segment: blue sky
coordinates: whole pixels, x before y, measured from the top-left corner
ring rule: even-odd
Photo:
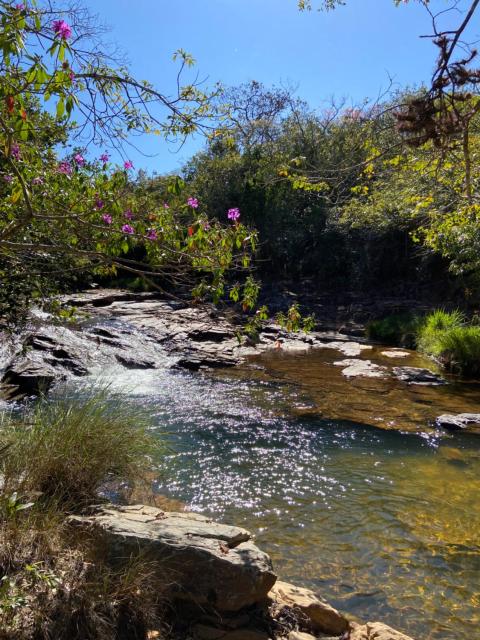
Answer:
[[[297,95],[307,100],[312,107],[322,107],[331,96],[345,97],[354,104],[366,97],[374,98],[389,85],[389,76],[399,86],[413,85],[429,79],[435,55],[432,44],[418,35],[431,32],[428,14],[417,4],[395,8],[392,0],[348,0],[347,5],[330,12],[299,12],[294,0],[87,0],[86,4],[111,28],[105,39],[119,44],[126,53],[135,76],[149,80],[167,94],[173,90],[175,66],[171,60],[172,52],[183,47],[195,57],[200,78],[207,78],[207,84],[219,81],[226,84],[235,85],[254,79],[269,85],[287,83],[297,87]],[[200,138],[189,142],[178,153],[157,137],[149,137],[139,142],[139,146],[154,157],[146,157],[133,151],[129,154],[137,167],[159,172],[175,170],[203,144]]]

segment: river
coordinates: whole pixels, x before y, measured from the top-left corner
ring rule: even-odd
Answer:
[[[164,368],[153,371],[127,371],[120,366],[102,370],[96,377],[111,383],[112,392],[148,407],[154,418],[154,429],[167,448],[155,462],[158,472],[154,490],[213,518],[243,526],[255,533],[259,546],[271,555],[276,571],[282,579],[313,588],[336,607],[362,619],[379,620],[422,640],[471,640],[477,636],[480,619],[480,435],[438,432],[429,424],[428,417],[443,412],[480,410],[480,386],[453,382],[443,387],[419,387],[365,378],[346,380],[332,362],[339,355],[325,348],[308,353],[291,355],[274,352],[254,359],[245,366],[204,375]],[[367,354],[374,362],[383,362],[380,348]],[[419,364],[419,356],[411,354],[407,364]]]

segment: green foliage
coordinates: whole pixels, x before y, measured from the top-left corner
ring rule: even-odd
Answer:
[[[207,95],[191,82],[183,86],[179,75],[178,96],[169,99],[148,83],[133,78],[127,69],[97,45],[87,45],[96,29],[88,12],[74,5],[69,9],[30,2],[23,8],[12,2],[0,2],[2,60],[0,82],[0,316],[10,315],[16,323],[32,301],[44,298],[85,274],[101,277],[130,274],[147,278],[162,290],[166,283],[193,286],[199,278],[206,282],[205,292],[216,301],[223,295],[225,274],[232,269],[248,270],[255,247],[255,234],[243,225],[210,220],[202,206],[189,206],[184,180],[172,175],[162,182],[162,199],[155,198],[141,179],[134,181],[130,161],[116,167],[105,153],[98,158],[88,158],[85,140],[98,145],[111,143],[116,149],[133,133],[150,133],[180,140],[195,131],[212,115],[211,102],[217,90]],[[193,58],[182,49],[174,55],[183,72],[194,64]],[[66,26],[63,34],[54,29],[57,17]]]
[[[420,317],[409,312],[398,314],[393,314],[381,319],[375,320],[368,323],[366,330],[368,337],[383,343],[397,346],[401,346],[409,348],[415,348],[417,331],[422,321]]]
[[[435,357],[445,366],[455,372],[465,375],[479,376],[480,372],[480,327],[467,324],[464,314],[457,310],[450,312],[438,310],[428,316],[418,330],[417,340],[419,349]]]
[[[107,390],[85,392],[81,397],[45,400],[26,410],[20,419],[12,417],[2,425],[2,440],[10,445],[8,451],[1,460],[2,473],[5,481],[4,492],[18,491],[20,495],[40,492],[68,506],[78,506],[98,499],[97,490],[107,480],[133,481],[148,468],[148,456],[159,444],[149,433],[149,420],[143,411],[132,405],[109,398]]]
[[[314,329],[316,323],[314,315],[302,316],[298,303],[293,303],[286,313],[280,312],[275,317],[276,322],[283,328],[290,332],[297,332],[302,330],[306,333]]]

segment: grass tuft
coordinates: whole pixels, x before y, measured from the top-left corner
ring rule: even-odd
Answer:
[[[143,477],[147,476],[151,466],[149,456],[158,441],[149,433],[150,422],[143,409],[109,396],[107,389],[86,391],[83,395],[50,400],[42,399],[19,415],[8,415],[0,426],[0,471],[3,481],[0,495],[0,637],[28,640],[112,640],[122,638],[146,640],[149,629],[162,629],[165,605],[164,596],[167,581],[159,566],[140,554],[126,559],[118,566],[110,566],[102,541],[88,534],[82,535],[68,524],[66,514],[81,511],[88,505],[99,501],[99,491],[106,481],[126,481],[133,486]]]
[[[108,480],[135,482],[149,467],[149,455],[155,447],[155,440],[149,432],[150,422],[144,411],[138,407],[109,397],[108,390],[88,391],[84,396],[50,400],[44,399],[23,414],[21,419],[9,419],[3,423],[2,440],[9,445],[7,455],[3,456],[1,465],[6,491],[18,491],[24,494],[39,492],[75,509],[98,500],[98,488]]]
[[[457,310],[450,312],[437,310],[426,317],[417,334],[417,345],[420,350],[436,358],[448,369],[465,376],[478,376],[480,372],[480,327],[468,324],[463,313]]]

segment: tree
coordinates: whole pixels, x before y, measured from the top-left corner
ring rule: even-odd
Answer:
[[[113,274],[120,270],[152,279],[154,286],[162,288],[162,282],[191,280],[192,284],[204,283],[195,292],[209,292],[215,299],[222,293],[225,273],[231,268],[243,268],[248,264],[256,236],[235,219],[209,222],[194,194],[182,193],[182,180],[172,177],[168,183],[166,204],[156,202],[134,187],[133,166],[126,155],[131,135],[147,133],[180,139],[195,131],[212,130],[212,100],[218,90],[206,93],[193,83],[182,84],[183,73],[195,62],[188,53],[179,50],[173,58],[180,63],[176,95],[168,97],[147,82],[134,78],[126,67],[107,54],[96,32],[94,19],[78,4],[63,9],[50,1],[22,3],[0,0],[0,47],[2,51],[0,70],[0,168],[3,194],[0,223],[0,274],[4,292],[11,277],[29,284],[29,294],[41,292],[40,282],[59,269],[63,278],[67,272],[89,271]],[[107,151],[95,159],[88,159],[87,147],[108,144],[125,156],[123,166],[114,166]],[[50,136],[52,129],[66,128],[66,137]]]

